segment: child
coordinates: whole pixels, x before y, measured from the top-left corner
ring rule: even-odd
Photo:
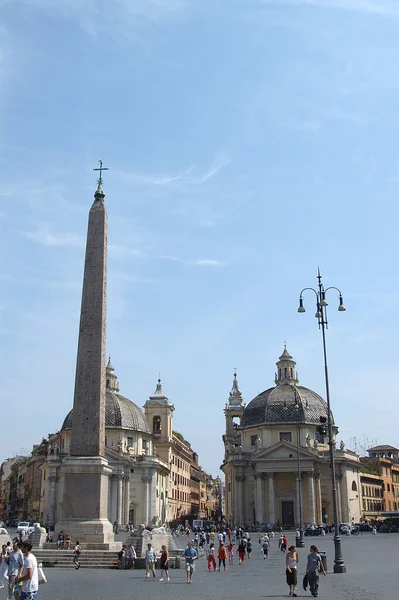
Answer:
[[[76,541],[76,544],[74,550],[74,554],[73,561],[75,565],[75,570],[76,570],[80,568],[80,563],[79,558],[82,551],[79,541]]]
[[[263,555],[264,559],[268,558],[269,544],[269,542],[265,540],[264,541],[262,545],[262,547]]]
[[[209,548],[208,561],[208,570],[211,571],[213,565],[213,569],[215,572],[216,568],[216,561],[214,544],[212,541]]]
[[[221,569],[221,565],[223,562],[224,570],[225,572],[226,570],[226,560],[227,556],[226,549],[223,542],[220,542],[220,545],[218,551],[219,566],[218,570],[220,571]]]

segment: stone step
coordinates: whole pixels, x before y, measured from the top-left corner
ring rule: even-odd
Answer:
[[[44,568],[49,568],[53,567],[60,568],[73,568],[73,558],[74,554],[73,550],[52,550],[35,548],[33,552],[39,562],[41,562]],[[117,568],[118,562],[118,558],[117,553],[113,551],[86,550],[79,556],[79,561],[82,567],[87,568],[99,569],[108,568]],[[180,568],[182,559],[178,556],[169,556],[169,562],[170,568]],[[137,558],[135,561],[135,569],[145,569],[145,558]],[[157,561],[157,567],[159,567],[159,558]]]

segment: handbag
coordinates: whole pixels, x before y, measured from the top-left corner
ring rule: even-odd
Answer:
[[[303,588],[306,592],[308,585],[308,577],[307,573],[306,573],[303,578],[303,584],[302,582]]]
[[[44,571],[42,567],[42,563],[39,563],[38,568],[38,581],[39,585],[42,584],[47,583],[47,579],[45,575]]]

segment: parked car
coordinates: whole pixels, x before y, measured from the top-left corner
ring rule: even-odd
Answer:
[[[399,524],[398,519],[386,519],[382,524],[379,530],[380,533],[397,533],[399,530]]]
[[[365,532],[369,531],[370,532],[372,531],[372,527],[369,524],[365,523],[358,523],[354,525],[357,527],[358,527],[360,532]]]
[[[29,522],[26,521],[22,521],[18,523],[17,529],[17,533],[22,533],[22,535],[26,535],[28,531],[29,527]]]
[[[322,529],[323,528],[317,527],[307,527],[305,530],[304,535],[307,536],[317,536],[321,535]]]

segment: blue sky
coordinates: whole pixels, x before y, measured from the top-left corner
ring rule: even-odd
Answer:
[[[99,0],[0,0],[0,199],[1,280],[0,313],[2,392],[0,459],[28,449],[44,435],[58,429],[72,404],[87,215],[96,185],[95,168],[100,157],[110,169],[103,178],[109,222],[108,347],[123,393],[141,407],[154,389],[159,370],[165,391],[175,405],[175,428],[191,441],[203,467],[216,476],[222,457],[223,409],[231,386],[234,366],[246,401],[273,384],[275,365],[285,342],[296,360],[301,384],[324,395],[321,336],[314,318],[314,298],[305,295],[306,315],[296,313],[299,291],[315,284],[319,264],[326,284],[341,287],[348,312],[335,312],[335,294],[330,297],[328,344],[332,406],[343,440],[359,449],[374,441],[398,446],[397,338],[399,300],[397,234],[399,178],[398,105],[399,2],[395,0]]]

